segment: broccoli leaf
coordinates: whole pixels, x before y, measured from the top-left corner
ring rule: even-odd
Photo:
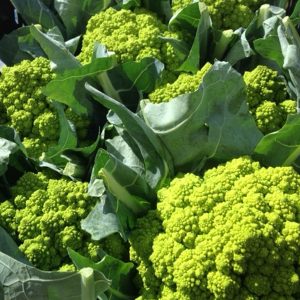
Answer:
[[[86,94],[86,90],[84,88],[84,84],[87,79],[93,80],[94,76],[113,67],[116,62],[114,56],[109,56],[107,57],[94,59],[91,63],[83,66],[79,66],[73,69],[67,70],[58,74],[55,79],[48,83],[43,89],[43,93],[50,98],[65,104],[73,109],[77,113],[80,115],[87,115],[92,113],[92,106]]]
[[[25,264],[31,266],[31,263],[26,259],[24,255],[19,249],[16,243],[15,242],[7,232],[1,227],[0,228],[0,242],[1,240],[0,247],[0,252],[1,252]]]
[[[112,0],[85,0],[81,1],[65,0],[54,0],[54,7],[61,18],[64,24],[66,29],[67,37],[70,38],[82,34],[85,30],[86,25],[89,18],[96,13],[101,11],[107,8],[110,4]]]
[[[146,181],[152,189],[159,189],[171,175],[173,171],[172,168],[172,164],[170,156],[168,152],[160,140],[148,126],[144,123],[142,119],[132,112],[127,109],[124,105],[99,91],[87,83],[86,88],[93,96],[95,100],[99,102],[116,113],[122,122],[123,126],[135,141],[139,148],[145,164],[145,177]]]
[[[104,257],[100,261],[96,263],[85,257],[81,255],[75,251],[69,248],[68,253],[73,262],[78,269],[89,267],[104,274],[107,278],[111,280],[111,285],[106,292],[107,296],[112,300],[124,299],[124,300],[128,299],[129,300],[134,298],[131,294],[134,289],[130,280],[130,274],[134,266],[132,262],[126,263],[108,255],[104,255]]]
[[[11,1],[19,13],[28,25],[35,24],[39,24],[46,29],[49,29],[58,26],[62,32],[64,29],[64,27],[56,15],[52,12],[50,8],[45,5],[42,1],[38,0],[11,0]]]
[[[53,68],[57,71],[79,67],[80,65],[79,61],[71,54],[63,41],[55,39],[54,38],[38,29],[38,25],[33,25],[29,28],[32,35],[37,41],[40,45],[43,50],[47,55],[53,64]]]
[[[4,36],[0,41],[0,58],[6,65],[11,66],[22,61],[26,59],[33,59],[33,53],[38,56],[45,56],[44,52],[43,52],[38,43],[33,37],[30,32],[30,26],[25,26],[20,28],[19,28]]]
[[[268,166],[281,166],[292,165],[297,159],[300,155],[300,138],[299,134],[300,124],[300,115],[289,115],[286,124],[278,131],[269,134],[263,137],[256,147],[254,154],[254,158],[258,160],[264,164]]]
[[[5,254],[0,251],[0,299],[21,300],[33,299],[48,300],[68,299],[81,300],[91,300],[83,297],[86,293],[84,284],[85,280],[84,276],[77,272],[50,272],[42,271],[22,263]],[[96,291],[103,292],[109,288],[110,281],[105,278],[103,274],[97,271],[93,271],[94,277],[93,279]]]
[[[245,85],[240,74],[233,69],[228,62],[216,62],[210,70],[204,77],[198,91],[189,94],[181,95],[169,102],[156,104],[145,101],[141,104],[141,109],[143,117],[146,123],[161,140],[171,154],[177,171],[191,171],[201,169],[206,159],[211,159],[218,162],[225,161],[234,157],[247,154],[251,154],[262,135],[257,128],[253,119],[249,113],[246,101]]]

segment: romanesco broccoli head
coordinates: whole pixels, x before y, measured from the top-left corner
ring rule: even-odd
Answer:
[[[255,10],[259,8],[264,2],[263,0],[253,0],[249,1],[241,0],[204,0],[200,1],[206,4],[213,23],[213,27],[220,29],[236,29],[240,27],[247,27],[251,21],[254,16]],[[194,1],[190,0],[172,0],[172,8],[173,12],[183,8]]]
[[[163,24],[154,13],[141,9],[137,9],[133,12],[125,9],[117,10],[109,7],[106,11],[102,11],[90,18],[87,27],[86,32],[83,37],[82,51],[79,56],[80,61],[85,64],[91,61],[94,45],[96,41],[106,46],[108,50],[114,52],[120,62],[126,62],[131,60],[138,61],[146,57],[154,57],[165,63],[167,69],[176,69],[179,65],[180,61],[176,55],[173,47],[169,44],[161,40],[160,36],[181,38],[179,34],[169,32],[166,25]]]
[[[285,84],[283,80],[279,75],[278,72],[264,65],[259,65],[251,71],[246,71],[243,76],[244,80],[246,84],[247,98],[248,104],[251,109],[256,107],[264,101],[266,100],[271,101],[278,103],[286,99],[286,93],[287,93]]]
[[[56,77],[50,68],[50,61],[43,57],[38,57],[31,61],[25,60],[11,67],[6,67],[2,68],[2,72],[0,86],[0,124],[5,124],[13,127],[19,134],[29,157],[34,158],[39,158],[49,147],[57,142],[59,135],[59,131],[60,125],[57,113],[52,106],[51,101],[42,92],[43,87]],[[75,127],[79,124],[78,135],[81,139],[85,137],[89,123],[85,118],[76,116],[72,110],[67,108],[66,111],[67,118],[71,117]]]
[[[191,174],[186,174],[174,179],[169,186],[161,189],[158,193],[159,202],[156,210],[163,228],[154,238],[151,234],[151,254],[147,257],[150,248],[144,249],[144,244],[135,244],[133,260],[139,265],[141,261],[147,261],[149,269],[153,270],[156,285],[153,289],[148,285],[148,293],[156,293],[155,299],[169,299],[173,296],[180,295],[181,299],[231,299],[235,300],[246,299],[296,299],[300,292],[299,264],[300,244],[300,206],[299,193],[300,175],[291,167],[262,167],[248,157],[241,157],[206,171],[202,177]],[[145,232],[151,230],[151,223],[145,216],[139,224],[144,226]],[[137,226],[137,232],[143,233],[143,227]],[[143,253],[142,260],[137,254]],[[157,281],[161,282],[158,290]]]
[[[171,83],[167,83],[159,87],[149,94],[149,100],[156,103],[165,102],[182,94],[193,92],[197,90],[204,76],[209,70],[211,66],[211,63],[207,63],[195,74],[181,73],[175,81]]]
[[[283,116],[282,111],[278,105],[274,102],[270,101],[263,101],[260,105],[259,104],[255,110],[255,112],[254,117],[258,128],[259,128],[262,133],[266,134],[277,130],[281,128],[284,120]]]
[[[31,262],[37,267],[45,270],[56,269],[66,257],[68,247],[77,250],[83,247],[83,241],[88,238],[87,234],[82,231],[80,225],[80,220],[86,216],[95,204],[96,199],[92,198],[87,195],[87,183],[81,182],[75,182],[68,179],[58,178],[49,172],[40,172],[36,174],[29,172],[23,175],[12,189],[12,197],[11,199],[1,203],[1,210],[0,215],[1,225],[12,233],[20,243],[20,248]],[[53,256],[54,260],[47,258],[47,255]]]

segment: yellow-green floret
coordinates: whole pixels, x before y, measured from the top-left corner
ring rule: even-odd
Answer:
[[[43,57],[39,57],[31,61],[25,60],[11,67],[5,67],[1,69],[0,94],[0,124],[12,126],[19,134],[29,157],[34,158],[39,158],[43,152],[47,151],[49,147],[57,142],[60,131],[60,125],[58,116],[56,110],[52,107],[51,102],[42,92],[42,88],[56,77],[50,66],[50,61]],[[83,123],[80,119],[79,125],[81,126],[78,131],[84,130],[83,125],[88,126],[88,122]]]
[[[213,23],[213,27],[220,29],[236,29],[240,27],[247,27],[251,21],[254,16],[254,12],[266,1],[260,0],[252,0],[248,1],[242,0],[204,0],[200,1],[206,4]],[[173,12],[183,8],[189,4],[198,1],[186,0],[172,0],[172,8]]]
[[[80,220],[86,217],[96,203],[96,199],[87,195],[87,183],[83,182],[77,182],[64,178],[58,178],[53,174],[45,172],[34,173],[28,172],[22,176],[11,190],[12,198],[0,203],[0,226],[2,226],[11,233],[18,243],[20,248],[29,260],[37,267],[44,270],[50,270],[57,269],[64,264],[69,264],[67,249],[68,247],[95,261],[100,260],[100,249],[104,250],[120,259],[126,249],[126,245],[121,239],[115,236],[110,237],[102,242],[91,241],[89,235],[82,230],[81,231]]]
[[[170,299],[231,300],[258,299],[262,300],[275,299],[300,299],[300,265],[299,261],[300,249],[300,175],[291,167],[262,167],[248,157],[241,157],[206,171],[202,177],[191,174],[186,174],[174,179],[169,186],[158,191],[158,200],[157,210],[153,211],[138,221],[137,232],[133,231],[131,239],[131,258],[136,264],[142,278],[142,282],[156,282],[154,286],[148,285],[140,289],[141,299],[147,299],[147,295],[154,295],[153,299],[166,300]],[[143,263],[151,273],[143,271]],[[154,228],[151,219],[158,223]],[[146,236],[140,240],[140,236]],[[152,276],[152,280],[146,277]]]
[[[286,100],[288,96],[286,86],[284,80],[278,73],[278,72],[264,65],[259,65],[251,71],[246,71],[243,76],[246,86],[248,107],[254,117],[257,125],[261,132],[265,134],[275,131],[281,128],[285,122],[288,114],[296,113],[296,100]]]
[[[167,26],[162,23],[154,13],[140,9],[133,12],[125,9],[117,10],[109,8],[91,17],[87,25],[86,32],[83,37],[82,51],[79,56],[80,61],[85,64],[91,61],[94,48],[95,42],[105,45],[109,51],[113,51],[120,62],[135,61],[139,61],[143,58],[148,57],[154,57],[162,61],[165,65],[167,69],[172,70],[176,69],[180,63],[179,59],[170,43],[164,42],[160,37],[165,37],[180,38],[180,33],[169,32]]]
[[[182,94],[193,92],[197,90],[204,76],[209,70],[211,66],[211,63],[207,63],[195,74],[181,73],[176,80],[172,83],[167,83],[159,87],[152,92],[148,96],[150,101],[155,103],[166,102]]]

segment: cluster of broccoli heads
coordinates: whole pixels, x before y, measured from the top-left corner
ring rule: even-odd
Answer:
[[[180,299],[261,300],[300,299],[300,267],[299,263],[300,243],[300,212],[299,197],[300,175],[291,167],[262,167],[248,157],[240,157],[217,167],[207,170],[202,177],[191,174],[181,175],[171,181],[170,185],[159,190],[157,208],[138,220],[136,228],[130,236],[130,257],[137,265],[140,277],[137,282],[141,292],[139,299],[159,299],[163,300]]]
[[[31,61],[25,60],[11,67],[3,67],[1,70],[0,95],[0,124],[5,124],[11,126],[18,132],[30,158],[39,158],[51,145],[55,145],[59,137],[60,130],[60,124],[58,114],[51,101],[42,92],[42,88],[56,76],[50,69],[50,61],[43,57],[38,57]],[[70,108],[65,108],[65,116],[75,125],[79,137],[84,138],[86,134],[89,123],[88,119],[79,116]]]
[[[80,220],[86,217],[96,203],[97,199],[89,196],[87,193],[87,183],[59,177],[50,170],[36,173],[28,172],[23,175],[11,189],[11,198],[0,203],[0,226],[4,227],[18,242],[20,250],[24,253],[28,260],[35,266],[43,270],[55,270],[61,268],[64,270],[71,270],[76,268],[71,264],[66,248],[70,248],[95,261],[100,260],[102,250],[119,259],[125,258],[128,251],[125,243],[118,234],[112,235],[100,243],[96,241],[91,240],[90,236],[81,229]]]

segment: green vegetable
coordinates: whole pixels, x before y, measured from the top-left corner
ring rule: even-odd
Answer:
[[[44,270],[50,270],[57,269],[68,261],[67,254],[67,248],[71,248],[80,252],[95,260],[99,259],[100,250],[108,251],[112,255],[121,259],[127,251],[125,243],[122,242],[121,237],[112,235],[105,240],[101,245],[97,242],[91,241],[88,235],[80,229],[80,220],[86,217],[96,202],[96,199],[88,196],[87,191],[87,183],[81,182],[76,182],[62,178],[53,178],[53,176],[42,172],[35,174],[27,171],[18,181],[16,185],[12,187],[12,199],[0,203],[0,225],[7,229],[20,243],[19,248],[33,265]]]
[[[219,29],[236,29],[240,27],[247,27],[254,16],[255,11],[258,7],[265,2],[262,0],[252,0],[248,1],[242,0],[216,0],[218,1],[210,0],[204,0],[200,2],[206,3],[214,26]],[[185,7],[194,1],[188,0],[172,0],[172,8],[174,12]]]
[[[60,124],[58,115],[51,102],[42,92],[42,87],[55,78],[55,74],[50,70],[50,61],[42,56],[31,61],[25,60],[11,67],[3,67],[0,86],[0,107],[1,113],[0,120],[2,124],[6,124],[12,126],[19,134],[30,158],[39,158],[52,145],[56,144],[59,137]],[[78,129],[78,134],[81,138],[85,137],[89,121],[77,115],[69,108],[66,111],[66,115],[69,120],[73,122]]]
[[[241,157],[206,171],[202,178],[192,174],[180,175],[172,181],[170,185],[158,191],[158,199],[157,210],[151,211],[139,221],[130,238],[131,246],[131,258],[137,265],[143,284],[141,288],[141,299],[148,299],[146,294],[153,293],[155,299],[244,299],[297,299],[300,294],[299,264],[298,259],[300,251],[299,187],[300,177],[291,167],[264,168],[247,157]]]
[[[149,98],[151,102],[155,102],[157,103],[162,102],[166,102],[173,98],[174,98],[180,95],[196,91],[199,87],[203,77],[208,71],[212,65],[210,63],[206,63],[196,74],[181,73],[178,77],[177,80],[172,83],[167,83],[159,87],[149,94]]]
[[[296,101],[290,100],[285,100],[288,98],[286,85],[282,76],[279,76],[278,72],[264,65],[259,65],[251,71],[246,71],[243,76],[246,85],[247,95],[247,101],[251,112],[255,118],[258,128],[265,134],[275,131],[281,128],[285,122],[288,114],[296,113]]]
[[[126,62],[131,60],[138,61],[146,57],[154,57],[164,62],[167,70],[174,70],[179,66],[180,62],[176,54],[175,50],[170,43],[165,42],[159,37],[169,37],[178,39],[182,36],[178,33],[168,31],[167,26],[162,23],[154,13],[143,9],[137,9],[133,12],[129,10],[122,9],[118,11],[112,8],[102,11],[90,18],[88,23],[86,32],[83,37],[83,43],[82,50],[79,56],[80,61],[85,64],[91,60],[95,44],[95,42],[101,43],[107,47],[108,51],[113,51],[120,62]]]

